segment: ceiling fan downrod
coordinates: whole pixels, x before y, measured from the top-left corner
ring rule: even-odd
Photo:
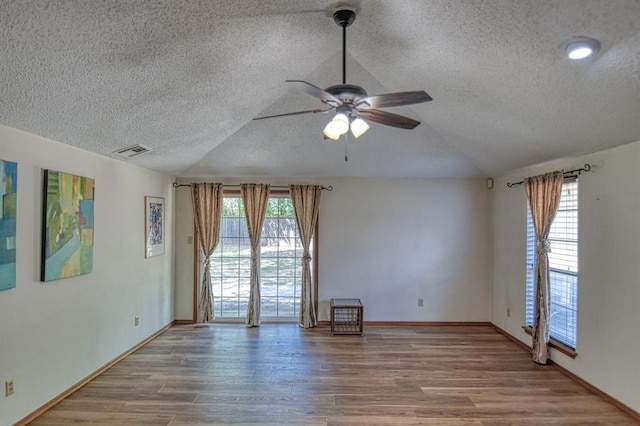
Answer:
[[[351,9],[340,9],[335,11],[333,17],[335,23],[343,28],[343,55],[342,85],[346,84],[346,28],[352,24],[355,20],[356,16],[355,12]]]

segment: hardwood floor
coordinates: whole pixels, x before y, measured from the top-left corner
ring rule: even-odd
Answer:
[[[528,353],[489,326],[393,327],[365,326],[365,336],[331,336],[327,326],[305,331],[293,324],[266,324],[258,328],[246,328],[242,325],[216,324],[200,329],[191,325],[173,327],[117,364],[34,421],[31,425],[186,425],[207,424],[338,425],[631,425],[638,424],[621,411],[550,366],[538,366],[532,362]]]

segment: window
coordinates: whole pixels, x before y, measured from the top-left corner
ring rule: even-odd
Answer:
[[[268,201],[261,237],[261,313],[262,319],[276,318],[281,319],[298,319],[302,268],[301,264],[302,250],[292,200],[287,196],[277,196],[271,195]],[[245,318],[249,300],[251,253],[243,202],[241,196],[225,196],[223,200],[223,213],[219,243],[211,258],[211,274],[214,302],[214,314],[217,319]]]
[[[550,296],[551,300],[550,311],[551,318],[550,325],[550,337],[575,350],[577,341],[577,302],[578,280],[578,182],[574,179],[564,181],[558,211],[550,229],[549,239],[551,250],[549,254],[550,282]],[[527,216],[527,266],[526,289],[526,317],[527,325],[533,326],[533,310],[535,297],[534,290],[534,272],[536,261],[536,251],[537,243],[530,210],[528,207]]]

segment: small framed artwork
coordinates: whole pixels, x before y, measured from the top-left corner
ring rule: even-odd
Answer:
[[[165,236],[164,231],[165,209],[165,198],[145,196],[145,257],[147,258],[158,255],[163,254],[165,250]]]

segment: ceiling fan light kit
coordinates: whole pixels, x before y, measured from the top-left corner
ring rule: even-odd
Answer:
[[[337,140],[349,130],[356,139],[363,135],[370,127],[366,121],[360,118],[353,118],[349,119],[344,113],[337,113],[332,120],[328,123],[323,132],[326,138],[333,140]]]
[[[328,123],[323,132],[326,137],[333,140],[338,140],[340,136],[346,133],[350,129],[349,120],[346,114],[342,112],[338,112],[330,122]]]
[[[253,118],[255,120],[311,113],[324,113],[335,110],[336,114],[323,130],[325,138],[337,140],[350,130],[355,138],[362,136],[370,127],[366,120],[388,126],[406,129],[413,129],[421,123],[411,118],[384,111],[378,108],[384,108],[409,105],[431,101],[431,97],[425,91],[417,91],[401,92],[370,96],[362,87],[346,83],[346,30],[356,19],[355,9],[340,6],[333,14],[334,22],[343,29],[342,69],[342,84],[331,86],[324,90],[303,80],[285,80],[289,85],[310,95],[321,100],[328,108],[280,114]]]

